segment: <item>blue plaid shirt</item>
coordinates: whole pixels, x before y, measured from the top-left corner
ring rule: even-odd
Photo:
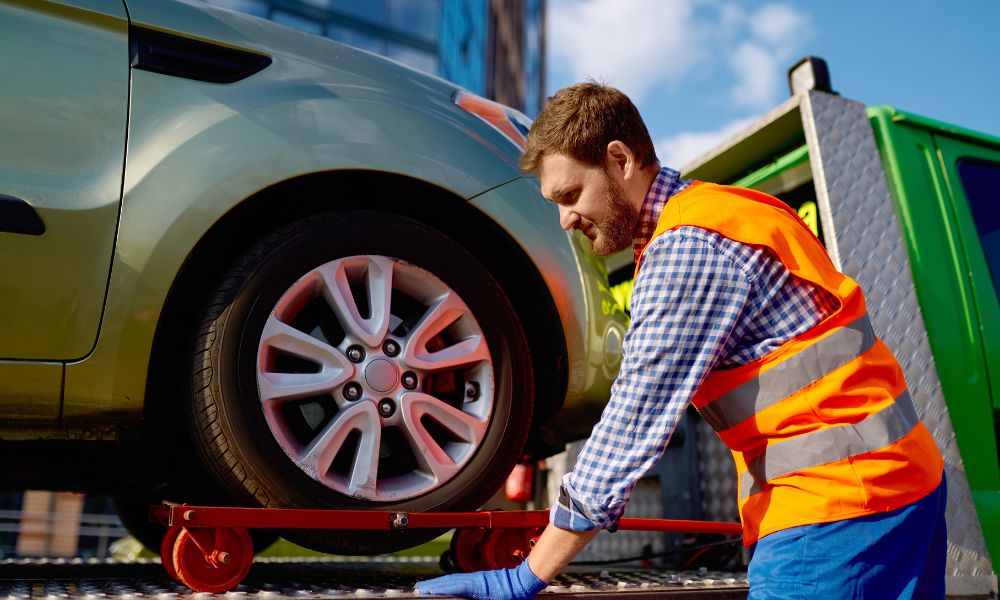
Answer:
[[[766,252],[700,228],[688,226],[665,232],[649,243],[663,207],[671,196],[686,188],[692,181],[681,179],[677,171],[665,168],[659,172],[644,201],[634,239],[636,257],[648,243],[634,285],[631,300],[631,324],[624,341],[622,363],[607,406],[583,448],[572,471],[563,478],[560,495],[551,510],[551,522],[558,528],[581,531],[603,528],[614,531],[636,482],[658,462],[691,398],[710,371],[743,365],[778,348],[782,343],[814,326],[836,308],[836,300],[827,292],[792,276],[783,265]]]

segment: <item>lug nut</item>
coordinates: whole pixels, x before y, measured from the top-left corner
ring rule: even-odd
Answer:
[[[365,359],[365,353],[363,348],[357,345],[349,347],[346,352],[347,356],[351,361],[355,363],[359,363]]]
[[[402,374],[401,381],[403,387],[409,390],[412,390],[416,388],[418,382],[416,374],[411,371],[408,371]]]
[[[466,397],[471,401],[478,399],[480,395],[480,388],[478,382],[466,382]]]
[[[394,413],[396,409],[395,403],[390,399],[386,398],[381,400],[378,404],[378,410],[381,416],[386,418],[391,417]]]
[[[343,394],[346,399],[351,401],[356,400],[361,397],[362,393],[362,388],[357,382],[351,382],[344,386],[343,390]]]
[[[384,352],[387,356],[394,357],[398,355],[400,351],[400,347],[398,343],[394,340],[389,339],[384,342],[382,347]]]

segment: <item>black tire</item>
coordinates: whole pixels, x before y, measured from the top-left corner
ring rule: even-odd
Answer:
[[[348,211],[311,216],[275,231],[248,250],[220,281],[212,293],[193,352],[188,420],[198,449],[214,478],[241,503],[270,507],[365,509],[418,511],[475,510],[501,486],[518,459],[526,441],[532,414],[532,373],[530,355],[523,329],[506,295],[483,264],[454,240],[419,222],[391,214],[369,211]],[[489,426],[476,452],[456,475],[435,489],[403,501],[379,502],[346,496],[308,476],[291,461],[269,430],[259,399],[256,376],[257,347],[265,321],[281,295],[304,274],[332,260],[357,255],[376,255],[396,258],[431,272],[464,300],[482,330],[491,354],[494,384],[493,410]],[[375,554],[413,547],[442,533],[436,530],[414,530],[390,533],[290,530],[281,535],[308,548],[339,554]]]
[[[158,522],[149,520],[149,506],[157,502],[147,498],[128,496],[117,496],[112,498],[112,504],[124,528],[148,550],[158,554],[160,544],[166,532],[166,528]]]

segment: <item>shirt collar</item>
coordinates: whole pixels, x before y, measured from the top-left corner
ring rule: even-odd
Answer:
[[[641,208],[633,239],[634,253],[634,258],[637,263],[641,253],[652,237],[663,209],[670,197],[688,187],[692,181],[691,179],[681,179],[679,172],[670,168],[662,167],[651,185]]]

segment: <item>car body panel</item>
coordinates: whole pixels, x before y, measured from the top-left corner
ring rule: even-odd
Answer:
[[[3,385],[0,389],[0,414],[4,415],[0,422],[0,438],[8,430],[24,428],[25,424],[29,425],[56,421],[59,416],[59,404],[52,400],[59,398],[63,369],[63,364],[59,362],[42,362],[0,361],[0,381]]]
[[[1,232],[0,312],[11,316],[0,330],[0,359],[59,360],[82,358],[93,348],[99,328],[119,213],[126,136],[129,76],[128,57],[128,20],[121,0],[91,0],[70,2],[0,2],[2,82],[0,89],[0,192],[25,200],[40,218],[46,230],[38,236]],[[46,402],[57,406],[58,394]]]
[[[608,391],[619,369],[621,344],[628,321],[606,285],[607,278],[603,259],[588,252],[589,240],[579,231],[564,232],[558,225],[558,213],[554,204],[543,201],[536,178],[523,178],[499,187],[473,199],[472,204],[484,211],[518,240],[542,276],[555,302],[566,337],[569,376],[565,400],[561,410],[550,419],[549,423],[559,423],[558,432],[542,433],[542,437],[576,439],[586,436],[607,402]]]
[[[396,174],[426,182],[458,198],[477,198],[473,204],[502,224],[517,221],[508,231],[527,250],[549,287],[569,337],[570,382],[567,408],[578,403],[603,406],[618,362],[617,348],[610,359],[605,354],[608,338],[620,340],[624,319],[608,310],[612,303],[600,301],[601,285],[588,280],[601,276],[600,261],[585,251],[580,236],[567,237],[543,201],[533,180],[522,179],[515,168],[520,151],[496,130],[450,102],[455,86],[361,51],[271,23],[201,5],[151,1],[131,6],[133,23],[268,54],[273,65],[247,79],[224,85],[188,80],[134,69],[129,143],[120,232],[115,253],[105,318],[96,351],[84,360],[67,364],[63,410],[66,427],[137,418],[141,415],[153,336],[170,287],[192,249],[213,225],[249,197],[276,184],[312,174],[361,169]],[[329,209],[338,208],[337,190],[330,190]],[[600,312],[603,305],[607,313],[587,326],[582,323]],[[540,219],[516,218],[521,210]]]
[[[223,110],[228,109],[248,116],[262,131],[268,129],[306,155],[315,147],[314,160],[329,151],[342,162],[357,151],[356,162],[375,168],[397,164],[395,152],[412,151],[397,162],[421,174],[421,178],[467,198],[516,177],[519,152],[501,134],[453,105],[450,98],[458,86],[376,55],[269,21],[192,1],[146,0],[130,4],[131,24],[269,55],[274,64],[247,80],[224,86],[172,79],[173,86],[180,87],[179,95],[209,96],[210,105]],[[356,113],[350,102],[369,104]],[[134,84],[133,94],[141,94],[145,89]],[[429,135],[428,126],[440,135]]]

